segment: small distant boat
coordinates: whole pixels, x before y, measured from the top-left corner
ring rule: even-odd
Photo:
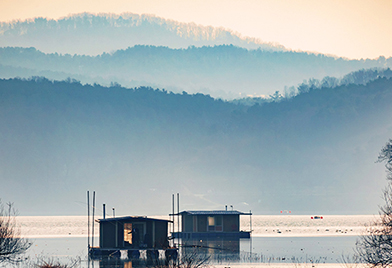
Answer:
[[[323,219],[323,216],[312,216],[311,219]]]

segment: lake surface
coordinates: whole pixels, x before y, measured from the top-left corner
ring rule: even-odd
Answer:
[[[355,215],[345,216],[327,215],[321,220],[313,220],[308,216],[288,216],[284,215],[272,216],[257,215],[252,217],[252,239],[242,239],[234,243],[236,249],[230,252],[220,249],[216,250],[216,244],[223,249],[227,243],[223,241],[214,242],[214,247],[209,247],[209,241],[205,241],[206,249],[203,253],[212,254],[210,262],[214,264],[243,264],[245,268],[247,263],[263,263],[267,264],[280,263],[339,263],[342,256],[352,256],[358,235],[363,234],[368,226],[375,220],[375,216],[369,215]],[[20,223],[23,235],[29,237],[33,243],[26,255],[32,260],[39,258],[53,258],[65,263],[72,259],[79,257],[82,259],[82,267],[144,267],[150,264],[142,260],[130,262],[123,253],[123,259],[109,261],[103,260],[87,261],[87,216],[65,216],[63,217],[18,217],[18,222]],[[250,224],[250,218],[242,218],[241,223],[242,229],[249,230]],[[95,234],[99,233],[98,225],[95,225]],[[94,242],[96,247],[99,240],[96,236]],[[163,252],[159,253],[163,256]]]
[[[342,256],[352,256],[357,236],[335,236],[327,237],[323,237],[255,237],[251,239],[241,239],[239,243],[239,250],[238,254],[229,253],[228,255],[225,251],[214,251],[215,255],[211,258],[210,263],[224,263],[228,264],[233,263],[297,263],[339,263]],[[31,259],[38,258],[53,258],[58,259],[64,263],[68,262],[72,259],[78,257],[82,259],[82,267],[88,267],[87,258],[87,239],[82,237],[58,238],[38,238],[32,239],[33,245],[27,254]],[[110,262],[105,266],[100,259],[92,262],[89,264],[99,267],[113,267]],[[126,267],[127,260],[116,261],[112,260],[116,263],[116,267]],[[142,263],[133,261],[132,267],[140,265],[144,267],[146,263]]]

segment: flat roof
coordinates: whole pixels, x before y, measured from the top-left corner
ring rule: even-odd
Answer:
[[[146,221],[154,221],[169,222],[173,222],[170,220],[159,219],[144,217],[146,216],[124,216],[122,217],[114,217],[102,219],[98,219],[99,222],[105,222],[122,221],[133,221],[137,220]]]
[[[188,210],[190,211],[183,211],[179,213],[180,214],[200,215],[252,215],[252,213],[246,213],[235,210],[212,210],[206,211],[208,210],[202,210],[194,211]],[[174,214],[177,215],[179,215],[178,214]]]

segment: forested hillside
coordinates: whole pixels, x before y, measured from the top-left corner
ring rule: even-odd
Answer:
[[[129,13],[117,14],[101,14],[95,15],[87,13],[73,15],[56,20],[42,18],[38,18],[22,21],[0,22],[0,47],[34,47],[46,53],[51,53],[96,55],[121,49],[136,45],[167,46],[171,48],[186,48],[190,46],[210,46],[226,44],[231,44],[241,47],[254,49],[258,48],[270,50],[285,50],[283,46],[264,42],[254,38],[245,37],[226,29],[197,25],[193,23],[182,23],[157,17],[152,15],[141,15]]]
[[[3,184],[0,194],[4,200],[16,200],[22,215],[59,214],[84,214],[86,208],[77,202],[83,202],[86,189],[97,190],[100,203],[116,207],[118,214],[166,214],[170,212],[171,193],[180,192],[183,209],[221,209],[226,204],[234,204],[233,208],[257,213],[276,213],[284,208],[298,214],[329,213],[354,214],[374,213],[380,200],[379,190],[385,185],[384,166],[375,163],[379,150],[389,138],[392,128],[392,79],[379,78],[365,85],[347,85],[332,87],[312,88],[293,97],[261,105],[247,106],[219,100],[203,94],[176,94],[163,90],[144,87],[129,89],[114,84],[110,87],[83,85],[76,81],[51,81],[44,78],[35,78],[30,80],[14,79],[0,80],[0,177]]]
[[[247,96],[267,96],[278,90],[283,91],[285,86],[295,86],[310,78],[321,79],[327,76],[340,77],[350,72],[370,68],[384,68],[392,65],[392,58],[386,59],[382,57],[376,60],[350,60],[300,52],[278,52],[258,50],[252,50],[226,45],[210,47],[190,47],[186,49],[172,49],[167,47],[145,46],[138,45],[124,50],[119,50],[109,54],[105,53],[98,56],[46,54],[33,48],[0,48],[0,77],[4,78],[41,76],[61,80],[72,77],[84,83],[110,85],[113,81],[127,87],[146,86],[163,88],[176,92],[202,93],[217,97],[229,99]]]

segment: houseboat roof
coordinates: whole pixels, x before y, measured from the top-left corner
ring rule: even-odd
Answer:
[[[252,215],[252,213],[246,213],[235,210],[211,210],[209,211],[183,211],[178,214],[200,215]]]
[[[122,221],[134,221],[138,220],[145,221],[154,221],[169,222],[173,222],[170,220],[161,219],[149,218],[145,216],[124,216],[122,217],[114,217],[102,219],[98,219],[99,222],[105,222]]]

